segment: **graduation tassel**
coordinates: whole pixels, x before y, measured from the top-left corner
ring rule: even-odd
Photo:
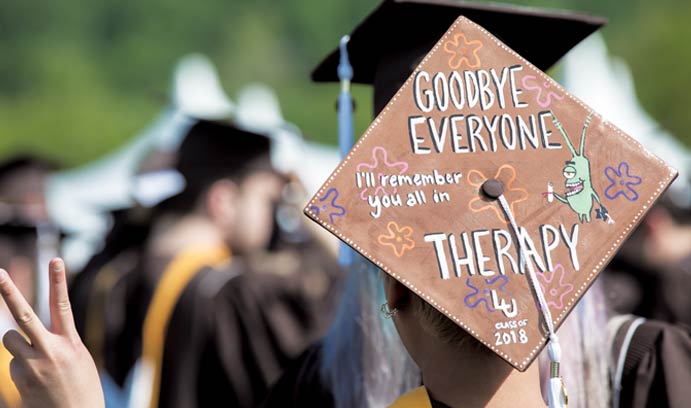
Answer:
[[[350,92],[350,83],[353,76],[353,70],[348,57],[347,44],[350,39],[350,35],[346,35],[341,38],[339,45],[340,53],[340,59],[337,71],[341,86],[338,102],[338,138],[339,154],[342,161],[353,146],[353,101]],[[353,250],[341,241],[339,249],[339,264],[344,267],[351,264],[353,257]]]
[[[550,408],[563,408],[568,406],[568,398],[564,384],[560,374],[561,350],[558,337],[555,333],[552,316],[544,296],[542,289],[538,283],[532,263],[526,263],[527,256],[522,245],[519,246],[521,270],[525,270],[526,266],[528,271],[529,281],[538,298],[539,308],[547,325],[549,336],[548,353],[550,361],[550,377],[548,391],[548,403]],[[503,194],[497,197],[513,229],[516,236],[520,236],[519,229],[509,206]]]

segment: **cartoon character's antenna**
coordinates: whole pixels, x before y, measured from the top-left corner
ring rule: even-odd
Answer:
[[[588,128],[592,118],[594,111],[591,111],[586,120],[583,128],[580,145],[580,155],[582,156],[584,155],[585,141],[587,128]]]
[[[554,114],[553,112],[552,114],[552,119],[555,126],[561,133],[563,136],[567,145],[573,156],[577,156],[578,155],[568,136],[563,128],[561,124]],[[583,142],[581,145],[581,150],[583,150]],[[583,141],[585,139],[582,139],[582,143]]]

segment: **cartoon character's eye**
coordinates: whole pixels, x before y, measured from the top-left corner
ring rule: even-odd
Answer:
[[[575,168],[570,166],[566,166],[563,171],[563,174],[565,178],[569,179],[573,178],[576,174],[576,172]]]

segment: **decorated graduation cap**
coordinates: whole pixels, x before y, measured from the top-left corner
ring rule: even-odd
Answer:
[[[603,21],[592,17],[501,6],[471,6],[466,3],[387,1],[352,34],[349,51],[356,81],[377,83],[375,68],[363,73],[357,61],[371,67],[388,51],[391,62],[420,60],[345,158],[304,209],[307,215],[426,301],[519,371],[526,370],[550,338],[551,379],[558,380],[560,353],[555,332],[648,209],[673,180],[677,172],[565,90],[538,68],[546,68]],[[419,41],[411,32],[426,36],[425,28],[438,34],[434,42],[417,57]],[[551,381],[550,406],[558,406],[563,401],[561,381]],[[314,72],[315,79],[328,80],[327,68],[330,58]],[[366,42],[365,34],[373,36],[386,31],[386,41]],[[581,34],[564,34],[564,44],[559,41],[564,23]],[[442,6],[451,17],[426,10]],[[374,18],[385,27],[372,28]],[[431,14],[439,17],[435,22],[426,20]],[[386,48],[395,43],[396,51]]]

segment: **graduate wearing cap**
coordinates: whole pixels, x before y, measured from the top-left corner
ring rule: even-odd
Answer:
[[[381,310],[393,319],[403,344],[422,371],[423,386],[394,401],[392,407],[543,405],[538,367],[531,364],[546,345],[549,359],[549,378],[545,393],[550,407],[566,407],[568,380],[562,380],[561,364],[572,349],[565,351],[556,332],[635,225],[676,176],[676,172],[562,88],[542,72],[578,41],[572,35],[580,25],[586,36],[602,24],[601,18],[492,6],[473,6],[466,3],[387,1],[351,34],[351,48],[363,43],[366,50],[350,49],[355,81],[374,82],[378,116],[304,210],[307,215],[385,271],[386,301]],[[336,219],[315,205],[329,195],[342,198],[331,206],[343,208],[344,215]],[[331,78],[335,57],[333,53],[314,74],[315,79]],[[432,38],[420,40],[420,33],[431,24],[438,29]],[[461,9],[442,24],[442,17],[455,5]],[[358,76],[358,55],[370,64]],[[604,324],[592,328],[604,333]],[[570,34],[557,33],[566,26]]]
[[[140,167],[142,173],[138,179],[154,173],[166,173],[178,177],[180,186],[151,209],[142,205],[114,212],[114,225],[109,234],[102,252],[94,256],[72,284],[71,293],[75,303],[75,318],[79,332],[92,353],[99,368],[120,388],[124,388],[135,363],[144,351],[158,356],[159,367],[166,325],[176,301],[189,279],[204,266],[224,263],[230,260],[231,250],[225,236],[231,233],[223,229],[233,225],[238,229],[232,243],[234,253],[244,253],[243,246],[263,246],[273,232],[271,217],[274,199],[280,192],[281,177],[275,174],[269,162],[269,141],[266,137],[239,129],[227,124],[198,120],[189,129],[175,155],[152,153]],[[240,195],[234,184],[256,174],[265,175],[269,192],[264,192],[256,207],[258,213],[244,218],[255,225],[238,226],[227,200]],[[142,345],[143,332],[148,326],[150,334],[147,347]],[[263,228],[266,237],[255,234]],[[147,316],[162,316],[160,321]]]
[[[274,201],[279,197],[282,181],[272,170],[269,158],[269,140],[264,136],[244,131],[227,124],[200,120],[191,127],[179,148],[174,168],[184,179],[184,190],[156,206],[153,211],[151,230],[147,239],[141,269],[141,282],[148,299],[141,323],[141,357],[134,375],[133,395],[134,401],[147,406],[157,406],[161,381],[166,332],[175,306],[188,284],[202,268],[209,266],[220,266],[230,262],[232,253],[239,254],[267,244],[273,229],[271,218]],[[255,211],[240,215],[247,210],[247,204]]]
[[[339,274],[336,262],[324,247],[302,227],[288,234],[274,223],[276,208],[294,204],[296,183],[285,184],[286,178],[274,170],[270,160],[270,143],[268,138],[226,125],[202,121],[193,127],[181,146],[176,168],[186,180],[186,190],[156,207],[159,213],[147,247],[155,254],[176,253],[159,279],[144,321],[142,359],[137,368],[133,398],[137,403],[145,392],[137,385],[153,380],[153,388],[146,404],[153,407],[183,407],[208,406],[220,400],[237,407],[253,407],[262,399],[267,388],[280,374],[287,361],[301,353],[308,344],[322,334],[330,318],[331,303]],[[203,215],[211,220],[203,223],[198,219]],[[184,215],[189,208],[195,208],[191,215]]]
[[[349,36],[347,49],[352,71],[351,82],[374,85],[374,114],[378,114],[411,73],[417,64],[458,16],[463,15],[482,23],[490,32],[506,40],[508,44],[542,69],[548,69],[573,47],[603,24],[604,20],[593,16],[557,11],[531,9],[506,5],[493,5],[448,1],[385,1],[362,21]],[[385,332],[391,328],[375,319],[370,319],[367,307],[354,311],[366,322],[374,322],[372,326],[360,324],[349,326],[346,319],[338,319],[330,331],[342,337],[344,332],[353,338],[350,343],[362,343],[362,348],[341,346],[350,342],[331,334],[302,357],[279,382],[266,402],[266,406],[284,406],[288,400],[293,407],[317,402],[323,406],[376,405],[391,402],[390,391],[410,388],[410,379],[418,375],[416,371],[387,352],[400,349],[400,340],[383,337],[372,341],[367,334]],[[312,78],[315,82],[336,82],[341,74],[343,50],[332,51],[313,71]],[[368,268],[355,266],[349,278],[360,291],[356,294],[346,292],[345,296],[359,296],[369,302],[377,301],[366,295],[369,281],[359,270]],[[339,354],[360,353],[350,356],[349,360],[378,361],[374,363],[351,364],[362,372],[356,374],[334,364]],[[344,301],[340,308],[352,314],[352,301]],[[377,366],[386,364],[386,359],[400,368],[393,370]],[[356,256],[355,264],[369,263],[361,261]],[[532,43],[541,40],[540,48]],[[385,341],[389,344],[377,344]]]

